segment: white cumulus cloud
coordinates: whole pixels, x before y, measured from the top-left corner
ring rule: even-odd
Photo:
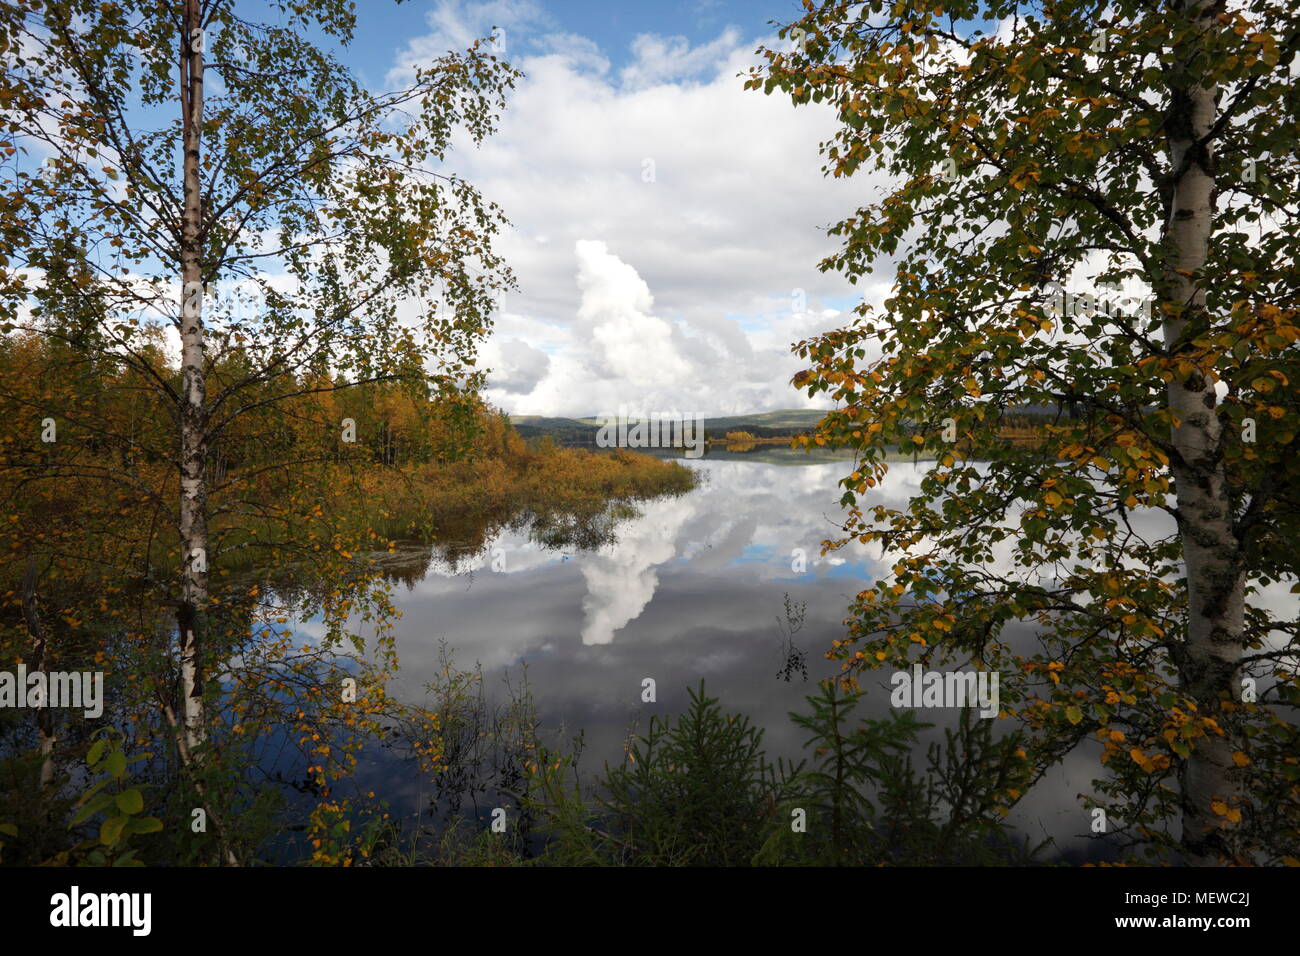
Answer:
[[[604,50],[589,37],[559,32],[541,8],[531,3],[495,4],[489,15],[466,4],[443,3],[429,16],[430,34],[412,39],[394,67],[394,75],[494,24],[507,29],[509,58],[525,75],[511,92],[497,133],[478,148],[464,142],[451,156],[451,165],[502,207],[512,224],[497,243],[519,279],[519,292],[505,299],[482,363],[492,370],[487,397],[513,413],[568,416],[596,414],[623,404],[652,411],[674,409],[718,415],[810,405],[788,382],[801,365],[790,344],[846,321],[844,311],[864,290],[816,267],[840,242],[824,230],[874,197],[875,178],[863,172],[850,183],[826,178],[818,146],[834,131],[834,113],[823,105],[793,108],[787,99],[743,90],[743,76],[764,38],[724,27],[710,40],[693,46],[681,37],[640,34],[626,50]],[[891,277],[882,274],[865,289],[871,301],[882,301]]]

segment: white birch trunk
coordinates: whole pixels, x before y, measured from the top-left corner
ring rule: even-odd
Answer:
[[[1238,745],[1220,705],[1226,697],[1239,701],[1244,615],[1244,579],[1220,446],[1221,430],[1213,384],[1199,375],[1171,381],[1166,394],[1176,421],[1172,436],[1177,455],[1172,464],[1188,587],[1188,620],[1186,640],[1177,660],[1183,691],[1195,700],[1202,716],[1213,717],[1225,728],[1225,735],[1198,738],[1186,763],[1182,789],[1182,840],[1187,864],[1215,865],[1232,856],[1232,843],[1211,803],[1216,800],[1230,801],[1241,792],[1232,756]],[[1201,144],[1215,123],[1217,88],[1199,82],[1207,64],[1201,38],[1221,29],[1209,0],[1174,1],[1174,10],[1185,9],[1198,28],[1176,49],[1187,87],[1174,90],[1166,133],[1175,179],[1169,220],[1166,225],[1170,253],[1165,265],[1165,298],[1173,308],[1165,313],[1163,332],[1167,348],[1179,342],[1188,326],[1199,322],[1205,307],[1204,283],[1187,275],[1204,267],[1209,251],[1215,195],[1213,144]]]
[[[198,0],[186,0],[181,41],[181,98],[183,118],[183,210],[181,256],[182,298],[181,333],[182,355],[182,390],[180,414],[180,530],[183,575],[181,605],[178,616],[181,650],[182,715],[184,736],[191,754],[206,739],[201,654],[204,616],[208,597],[206,564],[207,526],[205,367],[201,254],[202,209],[199,170],[203,96],[203,55],[201,42],[194,42],[201,22]]]

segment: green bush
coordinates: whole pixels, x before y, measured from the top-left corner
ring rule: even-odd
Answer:
[[[675,720],[652,718],[647,736],[637,738],[624,765],[606,769],[601,802],[610,817],[610,834],[628,864],[746,866],[762,844],[763,834],[781,796],[781,769],[767,763],[761,745],[763,732],[742,715],[724,715],[716,698],[707,697],[702,681],[698,692],[691,690],[688,711]]]
[[[911,756],[920,732],[933,725],[918,722],[913,711],[895,711],[884,719],[865,720],[855,727],[849,719],[864,693],[842,688],[837,681],[825,681],[818,695],[807,697],[811,714],[791,714],[791,720],[811,733],[812,764],[789,782],[789,794],[754,862],[771,865],[991,865],[1031,862],[1035,852],[1018,842],[1003,819],[1028,782],[1029,773],[1017,733],[994,740],[992,724],[963,711],[957,729],[945,731],[945,743],[929,745],[926,772],[918,773]],[[802,810],[802,829],[794,827],[795,813]]]

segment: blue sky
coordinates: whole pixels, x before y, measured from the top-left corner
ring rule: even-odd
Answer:
[[[506,58],[525,74],[511,93],[497,133],[479,148],[461,141],[447,163],[503,208],[512,225],[497,243],[519,282],[519,291],[503,300],[480,363],[491,370],[487,398],[513,414],[585,416],[630,412],[722,415],[810,406],[789,380],[802,367],[790,345],[845,322],[844,312],[864,294],[876,302],[886,297],[887,275],[863,289],[816,267],[837,246],[825,229],[872,197],[873,177],[861,172],[852,183],[824,177],[818,145],[834,131],[834,116],[824,105],[795,108],[786,100],[743,89],[743,72],[756,63],[755,49],[778,41],[771,21],[788,22],[800,14],[798,0],[670,0],[660,3],[583,0],[408,0],[358,0],[355,41],[338,56],[374,90],[398,88],[414,67],[503,27]],[[254,0],[241,0],[241,15],[265,21],[268,9]]]
[[[608,56],[615,71],[632,61],[631,47],[634,39],[641,34],[683,37],[694,47],[714,38],[730,25],[751,36],[766,32],[766,20],[798,16],[801,5],[791,0],[596,0],[558,0],[538,5],[550,31],[584,36],[594,41]],[[409,0],[400,4],[392,0],[357,0],[358,28],[348,61],[369,83],[379,84],[403,43],[403,38],[426,32],[428,14],[438,6],[431,0]],[[493,3],[468,3],[466,7],[491,8]]]

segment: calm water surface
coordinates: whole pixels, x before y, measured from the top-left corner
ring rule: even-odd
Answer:
[[[816,680],[839,669],[821,656],[843,629],[849,602],[882,570],[877,547],[854,544],[821,557],[820,544],[840,527],[839,481],[851,468],[845,460],[810,464],[802,457],[778,464],[735,455],[687,462],[702,474],[698,488],[682,496],[641,503],[638,514],[617,524],[613,541],[591,550],[552,548],[532,540],[527,530],[503,532],[480,554],[464,557],[455,568],[437,559],[409,586],[398,584],[392,596],[403,615],[394,628],[402,667],[390,690],[405,700],[423,701],[439,667],[439,641],[447,640],[461,669],[480,663],[490,698],[504,699],[503,678],[519,679],[525,667],[544,730],[586,733],[582,766],[589,772],[621,759],[629,727],[645,728],[651,715],[679,714],[688,704],[687,689],[702,681],[727,711],[742,711],[763,729],[769,758],[798,756],[806,735],[787,718],[790,710],[807,711],[803,697],[814,692]],[[1078,799],[1098,771],[1095,754],[1079,752],[1018,805],[1011,820],[1033,837],[1054,836],[1062,849],[1082,847],[1089,819]],[[383,791],[399,812],[414,812],[427,798],[427,785],[411,764],[377,758],[367,762],[359,783],[383,777]],[[793,642],[807,653],[808,679],[778,677],[785,659],[782,630],[785,597],[806,604],[806,617]],[[917,487],[927,463],[895,462],[880,499],[900,506]],[[883,716],[888,710],[888,672],[879,672],[864,685],[873,688],[862,716]],[[643,679],[657,682],[657,702],[642,703]],[[925,711],[921,719],[943,726],[953,712]]]

